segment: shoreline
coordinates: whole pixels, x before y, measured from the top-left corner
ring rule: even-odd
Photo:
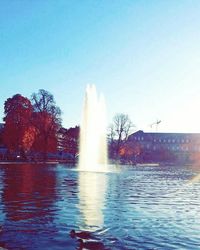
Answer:
[[[13,164],[71,164],[74,162],[70,162],[54,161],[36,161],[38,162],[34,161],[0,161],[0,165],[4,165],[8,164],[6,165]]]
[[[49,162],[45,162],[41,161],[37,162],[21,161],[18,162],[14,161],[2,161],[1,163],[0,161],[0,165],[7,164],[57,164],[60,163],[55,161]]]

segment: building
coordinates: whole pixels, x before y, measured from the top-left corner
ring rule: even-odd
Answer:
[[[68,130],[64,128],[62,127],[61,127],[58,132],[57,135],[57,141],[58,139],[57,144],[57,149],[60,153],[61,152],[65,150],[65,135],[67,131]]]
[[[169,162],[178,163],[176,162],[185,163],[192,163],[198,161],[200,162],[200,134],[196,133],[146,133],[140,130],[130,135],[128,139],[128,144],[135,149],[135,153],[134,157],[139,161],[146,162]]]
[[[7,151],[7,149],[3,141],[3,136],[5,124],[4,123],[0,123],[0,160],[2,160],[6,159]]]

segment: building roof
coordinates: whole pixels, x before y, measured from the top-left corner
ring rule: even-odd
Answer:
[[[187,138],[185,137],[190,138],[200,138],[200,133],[176,133],[162,132],[164,133],[158,132],[144,132],[141,130],[138,131],[134,133],[129,136],[130,139],[136,136],[153,137],[158,137],[156,138],[163,137],[167,138],[169,137],[178,138],[176,137]]]

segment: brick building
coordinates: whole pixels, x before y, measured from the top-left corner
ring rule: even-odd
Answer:
[[[138,153],[133,157],[136,157],[138,161],[147,162],[173,162],[188,163],[192,163],[198,161],[200,162],[200,134],[196,133],[146,133],[140,130],[130,135],[128,139],[128,142],[131,147],[138,149],[134,151]]]

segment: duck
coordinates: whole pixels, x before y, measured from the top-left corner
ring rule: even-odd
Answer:
[[[91,236],[90,232],[86,231],[84,231],[76,232],[75,230],[71,230],[70,233],[71,238],[77,238],[75,237],[82,239],[90,239],[91,237]]]
[[[102,242],[96,241],[83,241],[83,239],[78,239],[79,245],[80,243],[78,250],[86,249],[89,250],[105,250],[104,245]]]

